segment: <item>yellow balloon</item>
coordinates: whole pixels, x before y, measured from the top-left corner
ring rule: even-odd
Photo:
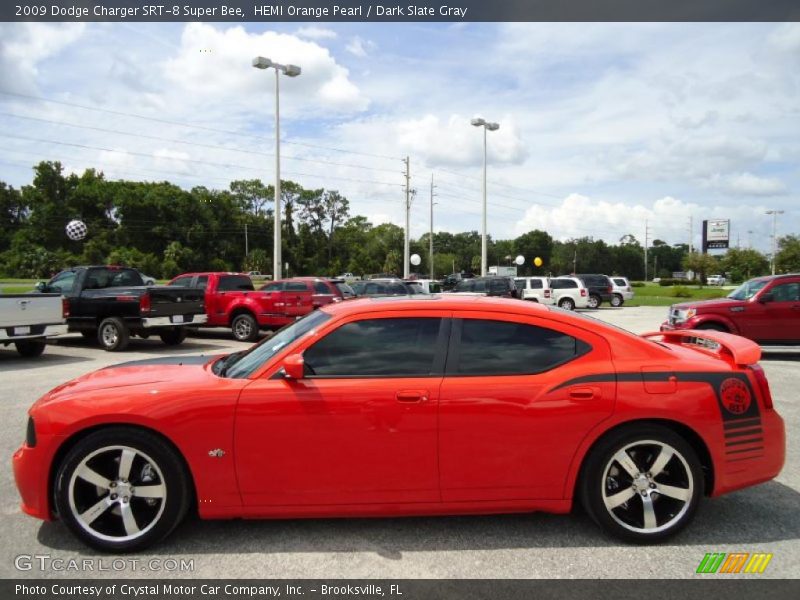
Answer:
[[[541,267],[543,263],[543,261],[540,257],[536,257],[533,262],[536,267]]]

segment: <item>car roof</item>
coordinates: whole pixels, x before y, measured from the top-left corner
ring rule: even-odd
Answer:
[[[497,312],[545,315],[549,312],[547,307],[538,304],[525,302],[515,299],[497,298],[493,297],[452,294],[431,294],[424,295],[365,297],[333,305],[328,305],[320,309],[337,316],[358,313],[403,310],[420,310],[433,309],[446,311],[451,310],[469,310]]]

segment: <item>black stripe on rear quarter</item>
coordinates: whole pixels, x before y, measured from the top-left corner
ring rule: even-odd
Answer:
[[[751,435],[760,435],[764,432],[760,426],[755,428],[751,428],[732,431],[726,432],[724,437],[727,439],[734,438]]]
[[[745,419],[735,420],[725,423],[723,427],[727,431],[750,428],[751,427],[756,427],[761,425],[761,418],[755,418],[753,419]]]
[[[756,438],[751,438],[743,440],[738,440],[727,442],[725,443],[726,447],[730,447],[735,446],[748,444],[763,443],[764,439],[763,437],[754,437]]]

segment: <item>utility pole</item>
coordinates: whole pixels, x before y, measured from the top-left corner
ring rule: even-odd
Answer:
[[[431,176],[430,199],[430,221],[429,246],[430,279],[434,280],[434,247],[433,243],[434,225],[434,195],[434,176],[432,172]]]
[[[645,227],[644,250],[644,280],[647,281],[648,279],[648,255],[649,237],[650,229],[648,225],[648,221],[645,219]]]
[[[577,260],[577,244],[576,242],[574,250],[573,263],[573,267],[572,274],[575,275],[577,271],[577,266],[576,268]]]
[[[403,258],[403,278],[408,279],[410,275],[410,211],[411,201],[410,178],[410,160],[408,156],[404,159],[405,167],[405,218],[404,253]]]
[[[246,222],[245,224],[245,228],[244,232],[245,236],[245,256],[246,258],[248,254],[249,256],[248,235],[248,226]]]
[[[691,254],[693,249],[693,216],[689,215],[689,227],[688,234],[689,232],[688,243],[688,253]]]
[[[752,230],[748,230],[747,232],[748,236],[748,240],[747,245],[748,243],[748,249],[752,249],[752,235],[753,231]]]
[[[772,275],[775,275],[776,271],[777,238],[777,216],[785,212],[781,210],[774,209],[766,211],[767,215],[773,215],[772,240],[772,260],[771,271]]]

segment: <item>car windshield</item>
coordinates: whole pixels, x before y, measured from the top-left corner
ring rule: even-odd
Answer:
[[[332,317],[322,310],[316,310],[297,321],[283,328],[272,336],[253,346],[248,350],[241,353],[234,353],[218,361],[214,366],[214,372],[221,377],[236,378],[246,378],[280,351],[300,338],[313,331]]]
[[[727,296],[728,298],[736,300],[747,300],[751,298],[769,282],[766,280],[751,280],[742,284]]]

